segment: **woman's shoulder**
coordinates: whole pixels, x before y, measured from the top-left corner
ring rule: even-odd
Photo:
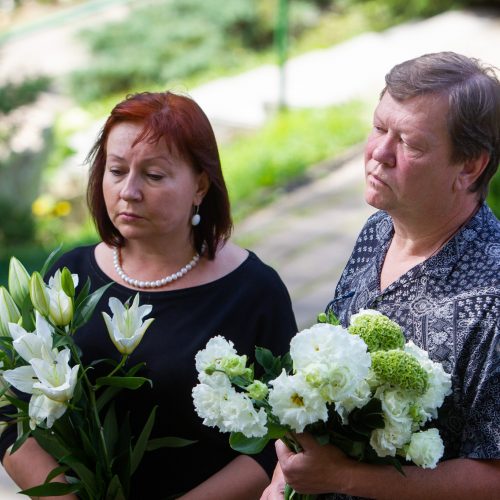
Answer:
[[[93,245],[78,246],[66,252],[59,257],[51,267],[51,272],[63,267],[67,267],[71,272],[76,273],[83,269],[87,269],[91,266],[91,262],[93,258],[96,244],[91,244]]]

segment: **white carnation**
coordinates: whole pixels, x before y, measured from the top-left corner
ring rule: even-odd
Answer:
[[[371,359],[364,341],[359,337],[351,334],[341,326],[321,323],[300,332],[291,340],[290,351],[296,373],[302,373],[305,379],[314,387],[319,389],[324,399],[328,402],[344,400],[352,396],[362,380],[367,377],[371,363]]]
[[[366,380],[363,380],[356,388],[354,392],[347,398],[341,401],[335,402],[335,409],[340,416],[344,425],[348,425],[348,417],[352,410],[364,407],[369,402],[372,397],[372,392],[370,387]]]
[[[278,418],[281,424],[290,426],[295,432],[302,432],[306,425],[319,421],[326,421],[328,417],[328,410],[325,402],[318,390],[311,387],[300,374],[288,376],[283,369],[281,375],[269,383],[274,387],[269,391],[268,401],[271,406],[273,414]]]
[[[234,391],[228,394],[228,396],[221,405],[221,412],[222,424],[220,427],[222,432],[239,432],[248,437],[261,437],[267,434],[267,416],[263,407],[257,412],[253,406],[252,401],[245,394]]]
[[[428,430],[415,433],[412,435],[410,443],[407,450],[406,459],[410,460],[420,467],[427,468],[435,468],[437,464],[444,452],[444,445],[437,429],[433,428]]]
[[[220,369],[222,362],[228,358],[233,357],[237,355],[233,342],[227,340],[221,336],[215,336],[208,341],[205,348],[197,353],[195,357],[196,368],[199,374],[203,372],[208,368],[211,367]]]
[[[238,393],[230,383],[227,377],[221,373],[216,373],[211,376],[200,374],[204,381],[193,388],[192,395],[195,409],[199,417],[203,419],[203,423],[210,427],[218,427],[221,432],[240,432],[249,437],[261,437],[267,433],[267,417],[265,411],[261,408],[258,413],[254,408],[250,399],[242,393]]]

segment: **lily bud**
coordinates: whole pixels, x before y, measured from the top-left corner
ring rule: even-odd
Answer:
[[[74,311],[73,306],[73,299],[66,294],[62,289],[60,290],[49,289],[48,292],[50,304],[49,307],[49,317],[54,325],[59,326],[67,326],[72,320]]]
[[[61,273],[61,287],[65,294],[70,297],[74,297],[75,293],[75,286],[72,275],[68,268],[64,267]]]
[[[10,336],[9,328],[8,323],[17,323],[21,316],[19,311],[13,299],[5,287],[1,286],[0,289],[0,336]]]
[[[31,277],[29,282],[30,287],[29,291],[31,300],[34,307],[43,316],[48,316],[50,308],[50,300],[46,285],[45,284],[42,277],[39,272],[34,272]]]
[[[30,278],[29,274],[21,262],[17,258],[13,257],[10,260],[9,266],[8,283],[9,291],[14,301],[18,307],[22,307],[23,302],[29,294],[29,282]]]

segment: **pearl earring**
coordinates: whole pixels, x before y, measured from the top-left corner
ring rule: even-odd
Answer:
[[[192,216],[191,221],[192,226],[196,226],[200,223],[201,219],[201,217],[199,213],[199,205],[197,205],[195,209],[196,211],[194,215]]]

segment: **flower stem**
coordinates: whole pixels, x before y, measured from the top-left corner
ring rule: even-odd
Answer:
[[[113,376],[117,371],[123,367],[128,357],[128,355],[123,353],[122,358],[117,366],[112,370],[108,376],[109,377]]]

